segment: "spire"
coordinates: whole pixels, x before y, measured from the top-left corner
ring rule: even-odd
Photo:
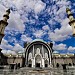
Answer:
[[[73,36],[75,37],[75,20],[73,16],[73,14],[69,8],[66,8],[67,17],[68,17],[70,21],[69,20],[69,24],[72,28],[73,32]]]
[[[6,10],[6,13],[7,11],[10,15],[10,9]]]
[[[0,20],[0,44],[1,42],[1,41],[4,36],[4,32],[5,28],[8,24],[7,20],[9,19],[10,9],[6,10],[6,12],[3,16],[3,20]]]

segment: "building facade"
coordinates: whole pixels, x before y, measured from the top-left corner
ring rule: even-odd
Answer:
[[[35,40],[30,43],[25,43],[24,45],[25,49],[25,53],[21,54],[13,55],[5,55],[6,58],[4,58],[1,60],[7,62],[5,63],[3,62],[4,65],[14,66],[18,67],[22,67],[37,68],[49,68],[53,67],[58,68],[63,68],[65,66],[74,66],[75,64],[75,55],[73,54],[61,54],[55,52],[55,50],[54,52],[52,48],[53,44],[51,43],[47,43],[42,40],[37,39]]]
[[[53,53],[53,66],[56,67],[63,68],[63,66],[75,66],[75,55],[73,54],[65,54]]]
[[[32,68],[40,67],[44,68],[45,67],[50,67],[52,64],[52,50],[50,46],[50,44],[48,44],[41,40],[34,40],[33,42],[28,45],[27,46],[25,49],[25,65],[29,67],[34,67]]]
[[[11,65],[12,69],[14,67],[12,66],[19,67],[24,67],[39,68],[37,67],[42,68],[46,68],[55,67],[64,68],[62,67],[66,65],[69,66],[74,66],[75,64],[75,55],[73,54],[64,54],[54,53],[54,50],[52,48],[53,44],[52,43],[48,43],[44,41],[39,39],[36,39],[30,43],[26,43],[24,44],[25,52],[23,53],[24,55],[21,54],[21,55],[18,54],[14,56],[15,55],[3,55],[3,53],[1,53],[2,48],[1,50],[0,48],[0,65]],[[0,21],[0,44],[2,40],[2,39],[4,35],[4,32],[5,28],[8,24],[7,20],[9,19],[10,9],[9,9],[5,12],[7,13],[3,16],[3,20]],[[67,9],[67,13],[69,13],[69,18],[71,18],[71,16],[73,21],[74,20],[75,21],[72,16],[71,15],[70,13],[71,13],[69,9]],[[75,30],[74,33],[73,35],[75,35]],[[74,29],[74,24],[73,27]]]

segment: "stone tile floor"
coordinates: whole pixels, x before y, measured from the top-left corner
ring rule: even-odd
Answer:
[[[73,70],[66,70],[56,69],[52,69],[42,70],[28,69],[23,68],[14,70],[4,69],[0,69],[0,75],[75,75],[75,70],[71,69]]]

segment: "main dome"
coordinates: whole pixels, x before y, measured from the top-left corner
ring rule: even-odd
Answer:
[[[40,39],[36,39],[31,42],[33,42],[40,41],[46,43],[44,40]]]

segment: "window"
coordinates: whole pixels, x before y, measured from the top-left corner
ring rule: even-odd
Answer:
[[[59,63],[58,64],[57,62],[56,67],[59,67]]]
[[[69,67],[70,66],[73,64],[69,63]]]

